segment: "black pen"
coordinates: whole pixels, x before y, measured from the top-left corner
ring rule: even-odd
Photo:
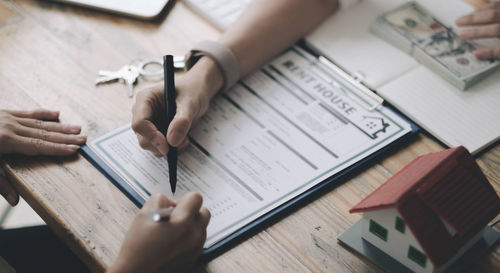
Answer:
[[[173,55],[166,55],[163,57],[164,75],[164,92],[166,112],[166,118],[167,126],[165,132],[168,132],[168,128],[170,124],[176,113],[176,95],[174,78],[174,74]],[[177,177],[177,162],[178,152],[177,148],[169,145],[169,151],[167,155],[168,164],[169,170],[169,180],[171,188],[172,193],[174,194],[176,189]]]

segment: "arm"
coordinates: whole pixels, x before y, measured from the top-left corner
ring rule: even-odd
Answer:
[[[276,55],[291,45],[311,31],[333,12],[337,6],[337,0],[275,0],[271,1],[265,0],[254,0],[234,25],[223,34],[219,40],[222,43],[228,46],[236,56],[239,62],[241,75],[244,76],[260,67]]]
[[[229,47],[238,59],[241,77],[257,69],[274,56],[292,44],[312,30],[337,8],[337,0],[275,0],[271,1],[263,0],[254,0],[236,23],[221,36],[219,41]],[[223,77],[215,62],[208,57],[202,57],[190,71],[183,75],[176,77],[177,105],[177,113],[170,126],[166,138],[158,130],[165,121],[161,119],[163,108],[163,87],[161,83],[138,93],[136,102],[133,109],[133,117],[132,126],[137,135],[141,147],[152,152],[157,156],[164,156],[168,151],[168,144],[177,147],[187,144],[187,134],[193,122],[204,114],[212,97],[219,91],[223,84]]]

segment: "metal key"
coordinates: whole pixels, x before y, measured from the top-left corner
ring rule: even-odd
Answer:
[[[133,97],[134,93],[134,85],[136,81],[139,76],[139,71],[137,67],[132,65],[125,65],[117,71],[112,71],[102,70],[97,73],[101,76],[95,81],[96,85],[113,81],[122,80],[124,81],[128,88],[128,93],[129,97]]]
[[[134,95],[134,85],[136,82],[140,74],[138,68],[135,66],[130,65],[128,71],[123,78],[128,88],[128,95],[129,97],[133,97]]]

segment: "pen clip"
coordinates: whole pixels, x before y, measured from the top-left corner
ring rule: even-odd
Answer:
[[[335,81],[327,81],[331,84],[342,91],[344,94],[352,99],[358,104],[365,109],[370,112],[381,108],[384,100],[368,88],[362,83],[363,76],[358,73],[352,76],[347,73],[343,70],[331,62],[326,58],[322,56],[318,57],[319,62],[325,66],[336,74],[340,76],[355,88],[351,90],[347,90]],[[351,93],[355,91],[360,91],[355,94]],[[372,103],[368,103],[371,101]]]

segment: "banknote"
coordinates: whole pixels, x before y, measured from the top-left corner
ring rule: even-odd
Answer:
[[[385,13],[378,17],[371,27],[372,31],[381,36],[389,42],[406,51],[413,55],[417,60],[423,63],[431,69],[462,89],[466,88],[491,71],[498,66],[498,61],[490,61],[480,60],[475,57],[473,53],[479,46],[469,41],[462,40],[453,30],[440,22],[433,15],[418,4],[414,2],[409,3]]]

